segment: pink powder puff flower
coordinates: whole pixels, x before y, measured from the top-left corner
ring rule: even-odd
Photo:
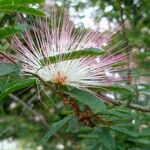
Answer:
[[[20,38],[17,36],[13,36],[13,48],[15,53],[15,57],[21,65],[21,71],[26,75],[37,76],[41,79],[46,82],[51,82],[59,84],[74,86],[74,87],[88,89],[86,88],[91,88],[108,85],[125,79],[119,73],[116,77],[113,73],[126,68],[126,66],[118,67],[112,66],[115,64],[123,61],[127,61],[127,57],[126,53],[122,50],[119,52],[111,52],[119,47],[119,43],[107,48],[105,54],[100,56],[89,56],[81,58],[69,59],[70,55],[68,59],[63,60],[63,59],[60,54],[66,54],[72,52],[82,50],[90,48],[95,48],[99,49],[99,51],[109,45],[113,33],[107,33],[103,34],[98,31],[86,30],[78,31],[80,30],[75,29],[73,24],[70,20],[68,15],[65,13],[58,18],[56,13],[52,14],[52,15],[50,20],[41,18],[36,20],[32,22],[32,26],[25,31]],[[60,57],[57,57],[55,64],[44,59],[55,56],[60,55]]]

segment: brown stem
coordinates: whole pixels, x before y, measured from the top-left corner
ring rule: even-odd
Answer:
[[[24,107],[28,109],[30,111],[35,115],[37,116],[41,116],[42,115],[38,113],[30,107],[16,96],[10,93],[9,96],[11,98],[15,101],[19,103]],[[47,122],[46,122],[44,118],[41,119],[41,120],[44,125],[48,128],[49,128],[49,126]]]
[[[86,109],[83,111],[80,110],[78,103],[74,99],[69,97],[66,95],[62,93],[59,93],[59,95],[63,98],[63,102],[65,105],[68,104],[71,106],[75,114],[78,118],[80,122],[82,122],[88,126],[93,127],[94,127],[94,125],[91,120],[91,119],[93,115],[92,111],[90,109]]]
[[[106,104],[111,103],[115,105],[125,105],[125,106],[138,111],[145,112],[150,112],[150,109],[146,108],[143,107],[136,104],[134,104],[122,101],[118,100],[114,100],[110,98],[109,98],[106,96],[102,94],[97,94],[98,97],[102,99],[100,100],[103,100]],[[64,95],[62,92],[63,95],[59,94],[61,93],[59,92],[51,87],[59,96],[63,96]],[[50,85],[45,82],[46,83],[44,84],[49,86]]]
[[[136,104],[130,103],[123,101],[118,100],[114,100],[110,98],[109,98],[106,96],[102,94],[97,94],[97,96],[107,104],[111,103],[112,104],[120,106],[121,105],[125,105],[125,106],[138,111],[145,112],[150,112],[150,109],[146,108],[143,107]]]

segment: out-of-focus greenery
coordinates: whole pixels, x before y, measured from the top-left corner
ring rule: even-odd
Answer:
[[[36,83],[34,79],[25,79],[26,77],[21,76],[19,66],[2,62],[4,63],[0,63],[0,138],[1,140],[10,138],[19,140],[24,150],[40,148],[46,150],[50,149],[83,150],[97,150],[101,149],[118,150],[123,150],[127,149],[136,150],[148,150],[150,147],[150,113],[133,110],[123,105],[121,106],[107,105],[107,109],[102,109],[102,104],[96,103],[96,99],[89,95],[77,90],[68,93],[77,99],[82,110],[87,105],[98,115],[100,116],[100,121],[93,119],[95,127],[91,128],[79,122],[77,117],[72,113],[72,109],[68,106],[64,106],[61,98],[55,93],[49,90],[45,90],[42,86],[38,86],[42,83]],[[131,70],[134,77],[130,86],[130,88],[120,87],[117,85],[113,87],[110,86],[106,88],[121,101],[129,101],[150,109],[150,48],[150,31],[149,27],[150,15],[150,0],[66,0],[59,0],[61,1],[56,1],[58,5],[63,4],[74,10],[78,14],[89,8],[93,8],[93,18],[97,24],[99,18],[107,18],[110,22],[124,24],[125,36],[130,51],[132,51],[131,64],[137,67]],[[16,12],[23,13],[27,15],[33,15],[42,16],[45,14],[41,11],[44,10],[42,0],[0,0],[0,52],[6,53],[11,52],[9,36],[18,32],[23,32],[24,27],[19,24]],[[28,6],[36,6],[42,10],[40,10]],[[80,17],[83,18],[87,15],[83,13]],[[108,93],[102,89],[99,91],[101,92]],[[100,108],[101,111],[96,111]]]

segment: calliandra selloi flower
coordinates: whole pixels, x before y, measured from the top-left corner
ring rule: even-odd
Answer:
[[[17,36],[13,36],[13,47],[15,54],[16,58],[21,66],[21,70],[25,75],[29,75],[38,77],[45,82],[73,86],[79,88],[86,89],[96,87],[103,86],[117,82],[125,79],[125,75],[116,74],[117,71],[122,70],[126,66],[116,67],[115,68],[114,64],[127,60],[127,57],[124,51],[118,52],[112,52],[119,47],[118,43],[112,46],[108,46],[111,40],[113,33],[100,33],[98,30],[94,31],[86,29],[80,31],[75,28],[69,17],[66,13],[62,14],[57,18],[58,14],[57,15],[55,11],[50,17],[50,19],[36,19],[33,21],[22,35],[21,37]],[[97,56],[88,56],[74,59],[70,59],[73,52],[78,51],[85,50],[89,48],[95,48],[101,51],[107,52],[103,55]],[[56,61],[51,63],[50,57],[55,57]],[[62,54],[66,54],[69,53],[69,55],[60,55]],[[109,48],[105,49],[106,45]],[[69,58],[63,58],[67,56]]]

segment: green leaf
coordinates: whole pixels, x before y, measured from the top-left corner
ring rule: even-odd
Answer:
[[[3,27],[5,28],[0,28],[0,39],[5,38],[14,34],[20,31],[18,30],[13,27]]]
[[[6,39],[2,39],[0,42],[0,51],[4,52],[10,48],[10,44]]]
[[[51,128],[45,135],[40,142],[40,144],[46,144],[50,137],[51,137],[62,127],[73,117],[71,116],[66,116],[65,118],[53,124]]]
[[[142,60],[139,64],[139,68],[149,71],[147,70],[150,70],[149,59],[146,59]]]
[[[150,128],[147,128],[143,129],[141,133],[140,132],[140,137],[146,137],[150,139]]]
[[[110,85],[111,86],[108,85],[106,86],[101,86],[95,89],[96,91],[101,92],[114,92],[127,94],[131,95],[135,95],[134,94],[133,88],[119,85],[112,85],[114,86]]]
[[[138,90],[141,91],[150,91],[150,85],[148,84],[139,84],[138,86]]]
[[[146,57],[150,57],[150,52],[141,52],[136,54],[137,58],[142,60],[148,58]]]
[[[135,131],[131,131],[126,128],[122,128],[118,126],[114,126],[110,128],[113,130],[118,131],[118,132],[123,133],[129,136],[136,137],[138,137],[139,134]]]
[[[93,112],[95,113],[102,112],[106,111],[106,106],[102,101],[102,100],[98,98],[98,97],[87,91],[84,91],[80,89],[78,89],[74,87],[70,87],[69,86],[68,91],[64,91],[64,93],[65,93],[71,97],[74,98],[80,102],[90,107]]]
[[[15,5],[13,4],[19,5],[28,4],[32,4],[41,3],[45,1],[43,0],[0,0],[0,6],[9,5]]]
[[[106,114],[110,116],[109,117],[113,118],[111,117],[114,116],[118,118],[119,118],[119,119],[122,123],[122,119],[125,120],[127,120],[128,118],[128,120],[133,118],[136,117],[132,114],[131,110],[123,106],[117,106],[113,107],[113,108],[108,110]]]
[[[32,79],[27,79],[29,80],[22,80],[16,81],[8,85],[5,91],[3,91],[0,95],[0,102],[2,102],[2,101],[8,94],[16,91],[19,90],[32,86],[36,84],[36,80]]]
[[[13,5],[9,5],[11,6],[0,6],[0,11],[5,12],[19,12],[28,14],[32,15],[43,16],[45,15],[44,12],[41,11],[27,6]]]
[[[111,150],[115,149],[115,143],[114,139],[110,133],[109,129],[107,128],[102,128],[99,134],[101,140],[104,145],[107,149]]]
[[[15,71],[16,67],[16,65],[12,64],[4,63],[0,63],[0,77],[11,73]]]
[[[10,76],[5,76],[7,77],[2,78],[4,77],[0,78],[0,93],[5,90],[10,81]]]
[[[99,139],[99,136],[98,135],[88,134],[79,134],[78,137],[82,138],[95,139]]]
[[[86,57],[96,56],[103,55],[105,52],[99,49],[93,48],[89,48],[85,49],[76,51],[72,51],[67,53],[59,54],[61,55],[56,55],[51,57],[45,58],[39,61],[41,61],[44,65],[45,63],[46,62],[55,63],[55,62],[68,60],[81,58]]]
[[[74,117],[72,117],[68,122],[68,127],[66,131],[67,132],[76,133],[78,130],[77,131],[78,127],[78,119]]]
[[[137,138],[128,138],[128,140],[133,142],[137,144],[144,145],[149,145],[150,147],[150,139],[146,138],[143,138],[139,137]]]
[[[122,61],[112,64],[113,67],[124,66],[128,64],[128,63],[129,62]]]

